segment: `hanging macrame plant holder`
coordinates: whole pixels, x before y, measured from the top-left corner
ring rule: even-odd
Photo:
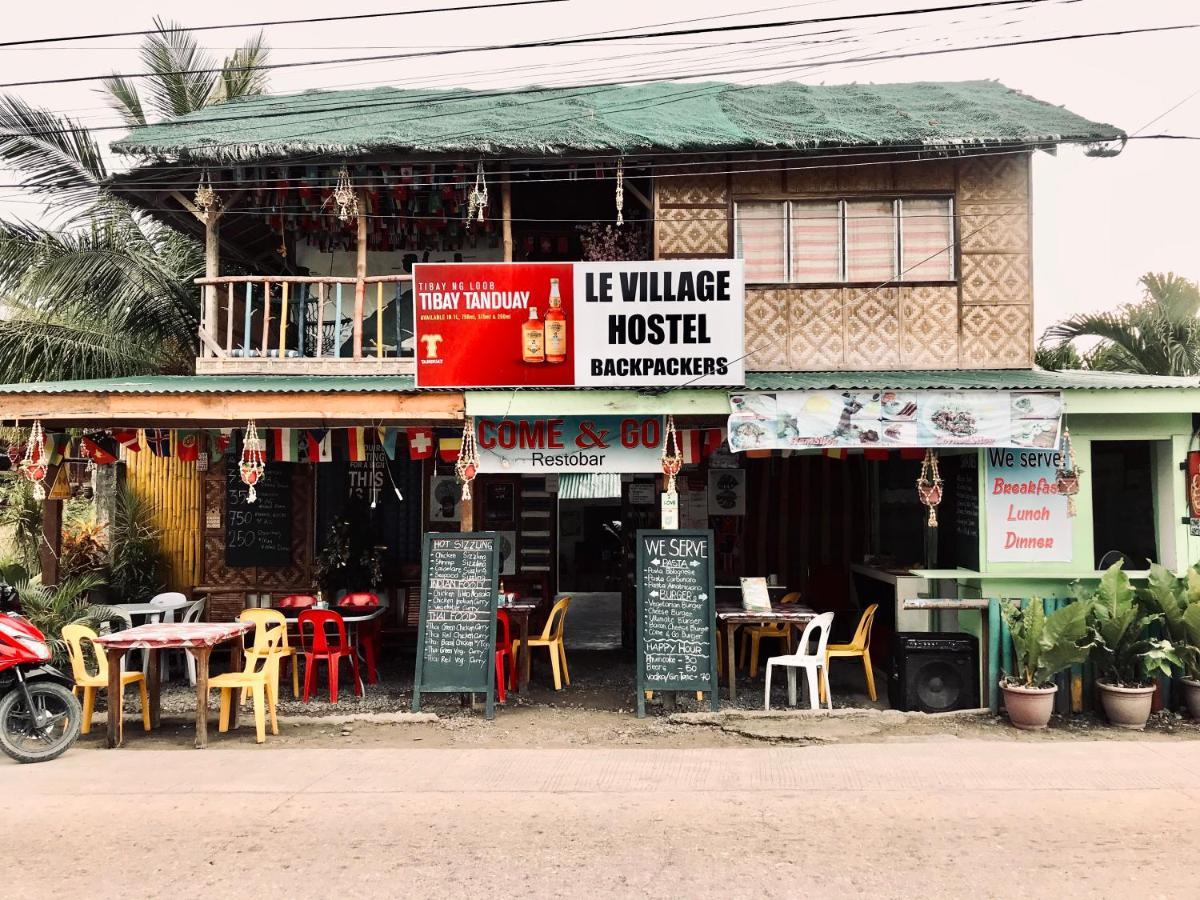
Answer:
[[[476,179],[475,184],[468,196],[466,219],[468,225],[475,221],[483,224],[485,211],[489,201],[488,190],[482,160],[477,163]]]
[[[455,474],[463,485],[462,494],[462,500],[467,501],[472,500],[471,484],[478,472],[479,461],[473,423],[473,419],[467,418],[464,425],[459,455],[455,465]]]
[[[616,171],[616,189],[615,193],[616,209],[616,225],[619,229],[624,223],[623,210],[624,202],[624,187],[623,158],[618,160]]]
[[[667,480],[665,492],[669,494],[676,494],[676,477],[682,467],[683,458],[674,422],[672,416],[668,415],[661,456],[661,465]]]
[[[939,472],[937,455],[930,447],[926,452],[922,465],[920,474],[916,484],[920,501],[928,510],[927,526],[934,528],[938,527],[937,510],[943,495],[943,481]]]
[[[33,499],[40,501],[46,498],[44,483],[47,475],[48,467],[45,445],[45,438],[40,421],[35,421],[31,429],[24,457],[20,464],[20,470],[33,485]]]
[[[197,218],[206,225],[212,216],[220,211],[222,204],[220,198],[213,187],[207,169],[204,169],[196,191],[193,198],[193,204],[196,210]]]
[[[239,475],[242,482],[248,486],[247,503],[254,503],[257,497],[256,486],[265,478],[265,463],[266,457],[264,441],[259,437],[254,420],[249,420],[245,434],[239,466]]]
[[[1076,504],[1075,497],[1079,491],[1080,476],[1082,471],[1077,465],[1068,427],[1064,426],[1056,470],[1056,489],[1059,494],[1067,498],[1067,515],[1073,518],[1076,514]],[[1195,479],[1190,490],[1196,491]]]
[[[326,202],[332,201],[336,208],[336,214],[339,221],[346,223],[359,217],[360,212],[358,198],[351,181],[350,174],[346,166],[342,166],[338,172],[336,185],[332,193]]]

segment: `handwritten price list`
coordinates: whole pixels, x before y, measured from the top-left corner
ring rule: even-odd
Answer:
[[[711,684],[711,635],[708,617],[710,586],[706,584],[708,572],[707,560],[702,554],[708,550],[702,541],[646,537],[645,541],[641,584],[643,592],[642,629],[645,688],[684,682],[702,689]]]
[[[492,584],[491,569],[492,541],[473,539],[435,539],[431,545],[428,560],[427,601],[423,655],[426,681],[486,685],[489,654],[495,651],[492,646]]]
[[[225,552],[226,564],[233,567],[282,566],[290,564],[292,552],[292,470],[290,464],[275,464],[264,479],[256,485],[257,498],[254,503],[247,502],[248,487],[241,482],[235,455],[226,457]]]

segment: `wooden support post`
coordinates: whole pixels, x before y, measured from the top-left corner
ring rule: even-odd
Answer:
[[[505,164],[501,170],[502,177],[501,188],[502,222],[502,242],[505,262],[513,262],[512,208],[511,181],[509,166]]]
[[[264,292],[264,299],[263,320],[261,344],[261,353],[263,358],[267,358],[269,346],[270,312],[271,299],[270,296],[270,283],[264,280],[263,284]]]
[[[286,355],[286,331],[288,323],[289,289],[289,283],[285,281],[281,286],[281,309],[279,331],[279,356],[282,360]]]
[[[365,193],[360,192],[358,200],[359,206],[359,215],[357,221],[356,266],[356,276],[353,327],[353,358],[358,359],[362,358],[363,342],[363,316],[364,318],[367,266],[367,227],[366,208],[367,198]]]
[[[45,585],[57,585],[59,581],[59,560],[62,538],[62,518],[63,502],[59,500],[47,500],[43,502],[42,525],[42,537],[38,549],[38,554],[41,571],[41,583]],[[47,478],[47,484],[53,483]]]
[[[383,293],[383,283],[378,281],[376,295],[376,358],[380,360],[383,356],[383,337],[384,333],[383,324],[383,312],[384,308]]]
[[[210,214],[205,222],[205,277],[210,278],[218,278],[220,274],[219,215],[214,211]],[[212,344],[217,344],[219,338],[218,319],[218,287],[214,284],[206,285],[203,315],[205,332]]]

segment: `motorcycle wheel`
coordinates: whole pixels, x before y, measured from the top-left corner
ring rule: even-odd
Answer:
[[[52,681],[34,681],[26,684],[41,727],[36,728],[21,691],[13,688],[0,699],[0,747],[8,756],[21,763],[43,762],[57,758],[73,745],[80,732],[82,713],[79,702],[68,688]]]

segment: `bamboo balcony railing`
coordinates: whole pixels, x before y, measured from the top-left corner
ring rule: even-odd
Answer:
[[[411,312],[411,274],[362,277],[262,276],[227,276],[195,279],[203,294],[197,374],[408,374],[414,371]]]

